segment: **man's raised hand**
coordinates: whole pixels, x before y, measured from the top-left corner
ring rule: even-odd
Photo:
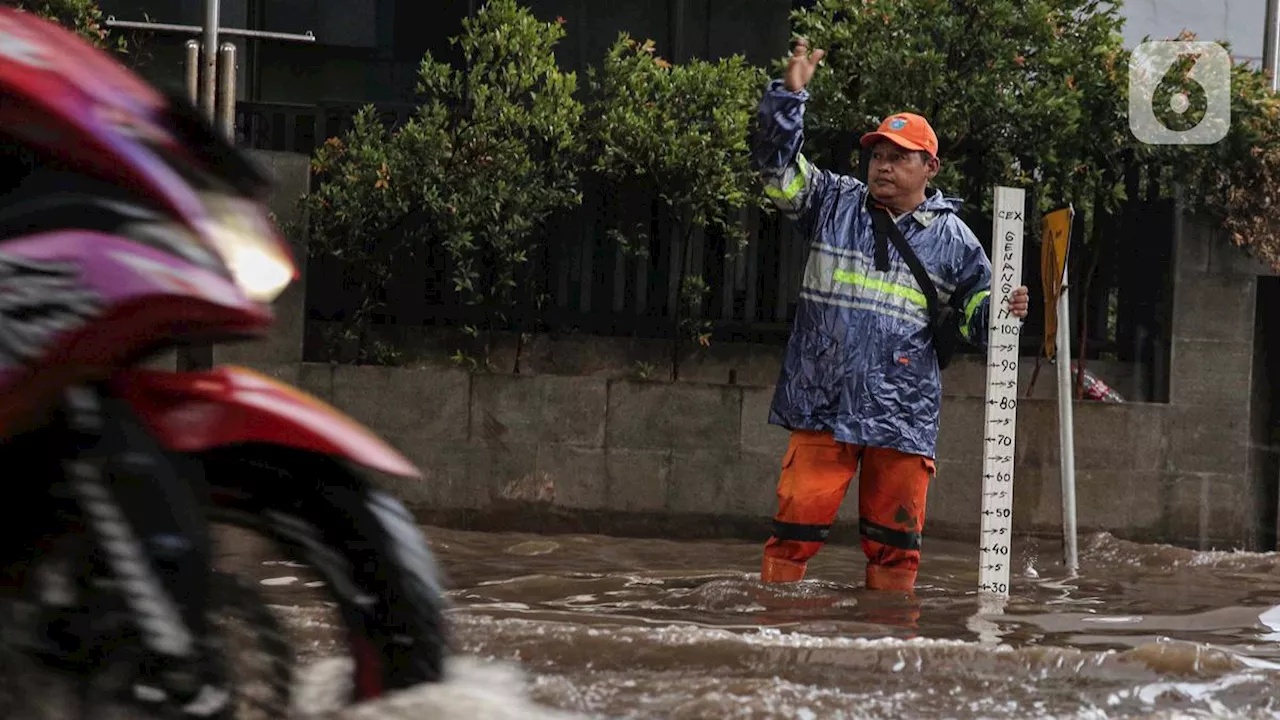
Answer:
[[[805,88],[813,76],[818,65],[825,55],[825,51],[820,49],[813,50],[811,54],[806,40],[802,38],[797,40],[784,75],[785,86],[792,92],[797,92]]]

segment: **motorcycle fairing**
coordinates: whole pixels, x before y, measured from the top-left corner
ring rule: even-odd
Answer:
[[[191,265],[169,253],[113,235],[93,231],[60,230],[8,241],[0,249],[0,398],[0,438],[7,437],[37,421],[67,385],[105,380],[113,369],[169,342],[174,335],[208,333],[249,336],[263,334],[273,318],[271,310],[248,299],[228,278]]]
[[[420,479],[421,473],[407,458],[348,416],[319,399],[244,367],[224,366],[212,371],[183,373],[134,369],[118,372],[111,381],[115,394],[126,399],[167,449],[179,452],[195,453],[235,444],[260,444],[281,446],[343,458],[389,475]]]

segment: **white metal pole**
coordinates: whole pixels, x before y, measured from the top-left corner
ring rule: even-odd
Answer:
[[[201,59],[202,73],[200,79],[200,107],[212,123],[216,121],[217,69],[218,55],[218,41],[220,6],[220,0],[204,0],[204,16]]]
[[[1059,423],[1060,447],[1060,469],[1062,489],[1063,541],[1064,562],[1069,575],[1074,576],[1078,570],[1078,560],[1074,455],[1073,394],[1070,345],[1069,292],[1067,270],[1064,266],[1061,291],[1058,302],[1056,342],[1057,351]]]
[[[1270,88],[1273,92],[1277,90],[1277,62],[1280,58],[1280,6],[1280,0],[1267,0],[1265,10],[1263,52],[1263,69],[1269,76]]]

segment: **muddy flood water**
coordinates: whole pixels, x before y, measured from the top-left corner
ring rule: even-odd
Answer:
[[[916,600],[860,589],[864,562],[858,547],[828,546],[812,564],[809,579],[798,585],[764,587],[758,581],[759,544],[746,542],[682,542],[595,537],[475,533],[426,528],[451,587],[453,634],[461,654],[453,661],[449,683],[408,692],[342,717],[377,718],[960,718],[1071,718],[1280,717],[1280,554],[1218,553],[1125,542],[1105,534],[1081,538],[1081,576],[1064,581],[1057,543],[1025,539],[1015,543],[1014,587],[1005,607],[980,607],[977,595],[977,549],[969,544],[928,540]],[[326,665],[325,610],[307,587],[306,570],[270,558],[245,564],[282,617],[306,644],[312,692],[332,691],[342,666]]]

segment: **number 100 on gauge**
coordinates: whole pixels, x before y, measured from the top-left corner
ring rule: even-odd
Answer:
[[[1013,289],[1021,285],[1021,267],[1024,224],[1025,190],[997,186],[994,201],[995,216],[991,258],[992,273],[989,317],[984,429],[981,537],[979,568],[979,591],[1006,597],[1009,591],[1011,553],[1015,432],[1018,396],[1019,344],[1021,321],[1009,312],[1008,305]]]

